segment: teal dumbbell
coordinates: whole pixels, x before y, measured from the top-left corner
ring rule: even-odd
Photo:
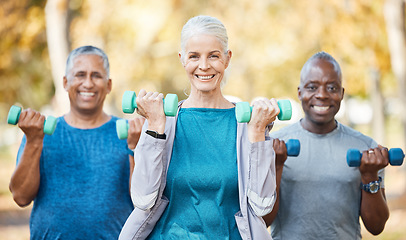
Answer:
[[[117,135],[120,140],[125,139],[129,138],[128,137],[129,124],[128,123],[125,119],[120,119],[116,121],[116,129]]]
[[[400,166],[403,164],[403,160],[405,156],[404,151],[400,148],[393,148],[389,150],[389,164],[393,166]],[[353,167],[359,167],[361,163],[361,161],[362,153],[357,149],[350,149],[347,151],[347,155],[346,157],[348,166]]]
[[[136,95],[134,91],[125,91],[122,98],[122,109],[124,113],[128,113],[130,114],[134,112],[137,107],[136,100]],[[175,116],[177,111],[178,105],[178,96],[175,94],[167,94],[164,100],[164,112],[166,116]]]
[[[249,122],[251,117],[252,109],[253,107],[247,102],[238,102],[236,105],[236,110],[235,108],[237,121],[241,123]],[[277,101],[280,111],[278,115],[278,119],[283,121],[286,120],[290,120],[292,115],[292,106],[290,101],[288,100],[281,100]]]
[[[299,155],[300,151],[300,141],[297,139],[290,139],[285,143],[287,150],[287,155],[295,157]]]
[[[13,105],[10,109],[8,115],[7,120],[8,124],[16,125],[18,122],[22,108],[18,106]],[[45,121],[43,130],[45,134],[51,135],[54,133],[57,123],[57,118],[56,118],[52,116],[48,116]]]

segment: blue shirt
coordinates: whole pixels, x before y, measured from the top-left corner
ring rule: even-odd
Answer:
[[[227,109],[183,108],[179,110],[172,156],[167,175],[167,183],[164,194],[169,200],[169,204],[148,239],[241,239],[234,216],[239,210],[237,158],[236,145],[237,123],[235,117],[235,108]]]
[[[126,140],[119,140],[116,133],[116,122],[118,118],[113,116],[111,120],[98,128],[90,129],[78,129],[67,124],[63,117],[59,117],[56,129],[53,135],[45,135],[43,142],[43,148],[40,160],[40,173],[41,179],[38,193],[35,199],[30,220],[30,227],[31,239],[117,239],[122,227],[133,208],[129,190],[129,158]],[[17,162],[21,157],[26,141],[24,137],[18,153]]]

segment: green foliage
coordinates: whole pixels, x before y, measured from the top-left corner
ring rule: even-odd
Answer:
[[[50,74],[49,59],[47,49],[44,12],[42,1],[26,1],[3,1],[0,10],[0,17],[2,24],[0,24],[0,77],[1,81],[0,88],[0,102],[4,103],[5,107],[0,109],[3,114],[9,107],[17,101],[27,107],[37,108],[47,103],[53,97],[53,89],[52,80]]]
[[[71,22],[69,39],[72,49],[81,45],[92,44],[103,48],[110,57],[111,71],[114,87],[109,101],[119,108],[121,93],[129,89],[137,91],[141,88],[168,93],[178,93],[181,99],[186,97],[183,93],[188,87],[188,81],[178,58],[180,47],[180,32],[183,25],[190,17],[201,14],[211,15],[219,18],[227,26],[229,37],[229,47],[233,52],[225,94],[234,95],[248,101],[257,96],[296,98],[296,91],[299,80],[300,70],[306,59],[318,51],[326,51],[332,54],[342,66],[346,94],[368,97],[371,72],[378,71],[381,78],[381,85],[385,95],[390,96],[396,92],[396,82],[391,71],[382,9],[384,1],[323,1],[319,0],[297,1],[292,0],[280,1],[241,0],[230,2],[217,0],[199,1],[173,0],[135,1],[119,0],[112,3],[108,0],[71,0],[69,4],[70,10],[69,15]],[[0,101],[9,104],[17,102],[37,108],[50,102],[54,91],[52,85],[49,58],[47,53],[44,5],[42,1],[8,1],[2,5],[0,19],[5,20],[6,24],[0,24],[0,33],[2,37],[0,44]]]

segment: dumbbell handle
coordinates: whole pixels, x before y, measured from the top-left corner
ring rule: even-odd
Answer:
[[[403,160],[405,156],[404,151],[400,148],[393,148],[389,150],[389,164],[393,166],[400,166],[403,164]],[[359,167],[361,163],[361,161],[362,153],[357,149],[350,149],[347,151],[347,155],[346,157],[348,166],[353,167]]]
[[[300,151],[300,141],[297,139],[290,139],[285,143],[287,150],[287,155],[295,157],[299,155]]]
[[[14,105],[12,105],[9,111],[7,120],[8,124],[15,125],[18,123],[21,111],[22,111],[22,108],[18,106]],[[54,132],[56,128],[57,123],[57,119],[56,118],[52,116],[48,116],[44,122],[44,125],[43,130],[45,134],[52,135]]]

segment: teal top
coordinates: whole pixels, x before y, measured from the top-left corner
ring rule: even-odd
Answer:
[[[168,168],[166,188],[164,194],[169,200],[169,205],[147,239],[241,239],[234,216],[240,210],[238,192],[238,177],[236,143],[237,129],[237,124],[235,116],[235,108],[227,109],[193,108],[181,108],[178,115],[176,130],[171,161]]]

